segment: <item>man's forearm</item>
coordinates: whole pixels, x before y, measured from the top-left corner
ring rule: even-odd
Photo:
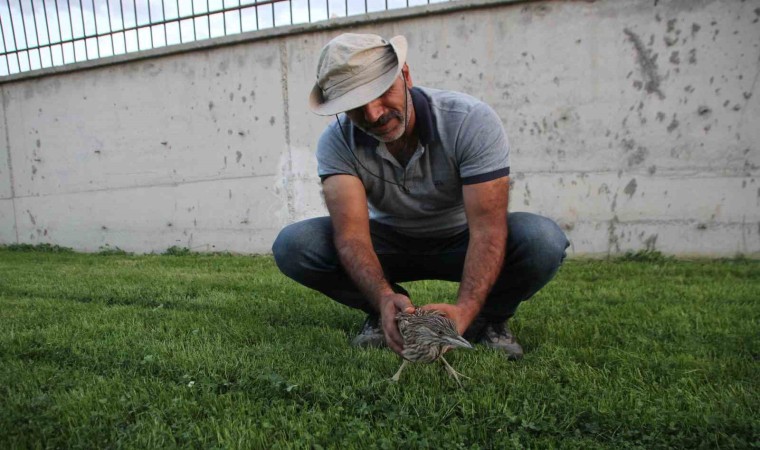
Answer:
[[[498,278],[503,265],[506,249],[507,230],[505,226],[493,229],[471,234],[466,256],[462,278],[458,294],[457,305],[463,308],[467,315],[468,322],[472,321],[480,311],[491,289]]]
[[[334,242],[343,268],[358,288],[375,307],[379,311],[381,297],[385,295],[393,294],[394,291],[386,279],[381,265],[373,248],[358,240],[348,239]]]

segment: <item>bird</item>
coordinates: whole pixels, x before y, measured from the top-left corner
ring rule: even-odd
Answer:
[[[441,360],[448,374],[453,377],[460,386],[462,385],[459,377],[469,378],[453,369],[442,355],[451,348],[465,348],[472,349],[472,345],[457,332],[455,323],[441,312],[436,310],[428,310],[417,309],[412,313],[399,312],[395,317],[404,343],[402,354],[403,360],[402,364],[391,380],[398,383],[402,371],[409,362],[418,363],[431,363],[437,360]]]

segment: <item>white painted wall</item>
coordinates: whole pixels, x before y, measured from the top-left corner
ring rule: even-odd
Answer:
[[[480,8],[457,10],[450,4],[382,13],[363,19],[348,19],[331,26],[311,25],[227,46],[198,48],[145,60],[125,60],[119,64],[29,78],[17,77],[1,85],[3,114],[0,131],[0,243],[52,243],[91,252],[107,246],[138,252],[162,251],[173,244],[201,251],[267,252],[279,229],[294,220],[325,214],[314,157],[315,142],[328,119],[313,116],[305,106],[320,49],[332,37],[344,31],[405,35],[410,43],[409,62],[415,84],[467,92],[489,102],[501,116],[513,147],[511,209],[536,212],[556,219],[572,238],[572,254],[616,254],[628,250],[655,249],[669,254],[719,256],[760,255],[760,93],[756,92],[760,67],[760,7],[757,2],[733,0],[607,1],[591,2],[479,2]]]

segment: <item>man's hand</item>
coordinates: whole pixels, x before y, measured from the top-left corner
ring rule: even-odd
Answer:
[[[460,335],[463,335],[477,314],[477,312],[474,314],[469,310],[459,305],[455,305],[444,303],[439,303],[437,304],[429,304],[420,308],[424,310],[436,310],[442,312],[456,324],[457,330]]]
[[[380,298],[379,302],[381,317],[381,322],[384,332],[387,344],[394,351],[400,355],[403,350],[403,338],[401,337],[395,317],[398,312],[413,313],[415,309],[410,300],[407,296],[394,293]]]

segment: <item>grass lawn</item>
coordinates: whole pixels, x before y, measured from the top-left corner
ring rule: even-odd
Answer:
[[[471,377],[460,390],[438,364],[408,366],[399,385],[387,382],[401,362],[390,350],[358,350],[347,345],[362,323],[363,315],[295,284],[279,273],[270,257],[206,255],[157,256],[97,255],[0,249],[0,448],[417,448],[663,448],[748,448],[760,444],[760,261],[677,261],[657,257],[610,261],[568,261],[551,284],[521,307],[512,327],[527,351],[524,360],[512,364],[497,353],[478,346],[475,351],[455,351],[447,358],[457,370]],[[417,305],[454,298],[457,285],[444,282],[405,283]]]

